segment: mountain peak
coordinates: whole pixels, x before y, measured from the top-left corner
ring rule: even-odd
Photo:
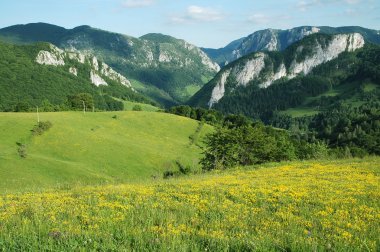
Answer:
[[[243,38],[234,41],[232,45],[229,44],[223,48],[217,49],[208,49],[210,48],[203,49],[206,54],[220,65],[224,66],[231,62],[251,53],[259,51],[282,51],[294,43],[306,37],[316,33],[331,34],[339,34],[358,33],[362,34],[365,40],[373,43],[380,44],[380,35],[378,31],[368,29],[358,26],[333,27],[323,26],[301,26],[285,30],[273,29],[266,29],[257,31]]]
[[[55,25],[47,23],[41,22],[35,22],[37,23],[19,24],[15,25],[6,27],[0,30],[7,31],[15,31],[22,32],[20,31],[27,32],[37,32],[39,29],[40,31],[41,32],[47,32],[45,31],[52,32],[58,32],[56,31],[62,32],[66,31],[66,29],[60,26]]]
[[[88,25],[80,25],[82,26],[78,26],[72,29],[77,31],[80,30],[85,30],[92,29],[92,27]]]
[[[63,36],[67,31],[65,28],[58,26],[46,23],[39,22],[39,23],[20,24],[0,29],[1,35],[13,34],[17,34],[15,41],[11,41],[17,43],[22,44],[40,41],[41,42],[45,42],[56,43],[59,37]],[[19,36],[18,34],[23,34],[23,36]]]
[[[154,42],[165,43],[173,43],[171,42],[175,41],[179,40],[169,35],[167,35],[159,33],[149,33],[140,37],[140,39],[147,40]]]
[[[267,88],[274,82],[282,78],[292,79],[298,76],[308,75],[315,67],[332,60],[336,58],[343,52],[352,52],[364,46],[365,42],[363,36],[357,32],[350,34],[338,34],[334,35],[320,34],[315,34],[307,37],[302,40],[295,43],[289,47],[282,53],[255,52],[237,60],[227,66],[209,83],[206,91],[209,98],[207,105],[211,107],[224,97],[225,94],[230,94],[239,86],[246,87],[253,84],[259,88]],[[212,89],[209,85],[213,85]]]

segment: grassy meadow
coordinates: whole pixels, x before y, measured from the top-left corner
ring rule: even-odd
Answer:
[[[149,104],[133,102],[129,101],[124,101],[123,99],[124,109],[126,111],[133,111],[135,107],[135,106],[139,106],[139,109],[140,107],[142,111],[155,112],[161,109],[157,107]]]
[[[361,160],[292,162],[251,167],[154,182],[145,182],[54,190],[36,193],[7,194],[0,196],[0,251],[163,251],[378,251],[380,247],[379,239],[380,221],[380,158],[368,158]]]
[[[129,111],[125,112],[100,112],[84,114],[80,112],[39,113],[41,121],[52,122],[52,127],[41,135],[33,136],[31,130],[37,122],[36,113],[0,113],[0,192],[9,192],[23,190],[31,190],[48,187],[58,187],[79,184],[85,185],[91,184],[117,183],[145,179],[149,179],[153,176],[160,177],[165,170],[178,170],[176,162],[189,166],[194,170],[199,169],[198,162],[201,155],[201,149],[195,144],[190,144],[190,136],[194,135],[200,123],[190,119],[169,114],[140,111],[136,112]],[[26,158],[19,157],[18,144],[25,145]],[[200,138],[213,129],[205,124],[199,134]]]
[[[33,135],[31,131],[36,123],[36,113],[0,113],[0,251],[378,251],[380,247],[380,158],[372,157],[361,159],[286,162],[202,173],[168,179],[161,178],[165,170],[178,170],[178,163],[191,167],[193,171],[201,170],[198,163],[201,153],[202,136],[213,131],[212,127],[187,118],[165,113],[141,111],[87,113],[76,112],[40,113],[40,120],[52,122],[52,127],[40,135]],[[21,145],[26,157],[19,155]]]

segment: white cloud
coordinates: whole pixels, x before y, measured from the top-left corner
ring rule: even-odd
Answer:
[[[341,4],[345,5],[346,4],[353,5],[361,3],[364,0],[300,0],[302,1],[298,1],[296,7],[301,11],[306,11],[310,8],[317,6],[324,6],[330,4]]]
[[[185,23],[204,22],[211,22],[218,21],[224,19],[224,14],[220,11],[216,9],[207,7],[203,7],[194,5],[188,7],[185,13],[178,15],[174,15],[170,18],[171,22],[176,23]]]
[[[256,24],[267,24],[271,22],[271,18],[270,17],[265,15],[261,13],[256,13],[248,17],[248,21],[252,22]]]
[[[292,17],[288,15],[284,15],[272,14],[271,15],[260,13],[255,13],[251,15],[247,19],[249,23],[252,23],[259,26],[259,27],[263,27],[268,25],[277,27],[281,27],[285,25],[286,22],[292,19]]]
[[[150,6],[154,3],[154,0],[127,0],[123,2],[122,5],[123,6],[127,8],[138,8]]]
[[[194,20],[205,21],[215,21],[220,20],[224,17],[223,16],[219,11],[209,8],[206,8],[193,5],[195,6],[189,6],[187,11],[190,18]]]
[[[301,11],[305,11],[310,7],[316,4],[317,1],[299,1],[297,4],[297,8]]]

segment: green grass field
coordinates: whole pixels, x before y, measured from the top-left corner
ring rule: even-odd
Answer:
[[[122,101],[124,105],[124,110],[127,111],[133,111],[133,108],[137,105],[138,107],[139,105],[142,110],[142,111],[155,112],[159,110],[160,110],[160,108],[149,104],[133,102],[129,101],[123,101],[122,99]]]
[[[192,84],[194,85],[190,85],[186,86],[185,91],[186,89],[186,94],[190,97],[192,96],[202,88],[198,85]]]
[[[34,190],[44,187],[56,187],[77,184],[92,184],[115,183],[148,179],[152,176],[161,177],[164,170],[177,169],[175,163],[176,159],[185,165],[189,165],[194,169],[199,169],[198,162],[201,155],[201,149],[195,145],[190,145],[189,136],[193,135],[199,122],[186,118],[164,113],[138,111],[140,112],[103,112],[89,113],[74,112],[40,113],[41,121],[50,121],[54,126],[40,136],[32,136],[31,130],[36,123],[36,113],[0,113],[0,192],[25,190]],[[26,144],[27,158],[21,158],[18,153],[18,147],[16,143]],[[205,125],[201,132],[201,136],[212,130],[211,126]]]

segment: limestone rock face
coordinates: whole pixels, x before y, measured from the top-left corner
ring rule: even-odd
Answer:
[[[104,85],[109,85],[93,70],[90,73],[90,78],[92,83],[97,86]]]
[[[54,46],[52,44],[51,46],[51,50],[49,51],[45,51],[43,50],[39,52],[36,58],[36,62],[40,64],[47,65],[59,66],[60,65],[65,65],[64,58],[62,54],[62,50],[60,50]]]
[[[227,71],[222,74],[222,75],[216,86],[214,88],[212,92],[211,98],[208,104],[210,108],[216,103],[224,96],[225,90],[225,84],[228,77],[230,73],[230,71]]]
[[[270,54],[263,52],[254,53],[252,56],[238,60],[224,69],[222,74],[217,75],[214,88],[213,89],[208,104],[210,108],[221,99],[222,99],[226,92],[226,85],[230,86],[232,91],[237,86],[246,86],[254,82],[261,88],[267,88],[275,81],[284,78],[292,79],[301,74],[306,75],[310,73],[315,67],[332,60],[336,58],[343,52],[351,52],[363,47],[365,43],[363,36],[357,32],[352,34],[341,34],[333,35],[330,40],[322,40],[314,39],[312,47],[306,47],[301,43],[295,50],[295,54],[290,56],[292,60],[290,66],[286,66],[284,61],[279,63],[277,69]],[[318,32],[317,28],[310,31],[305,30],[305,35]],[[305,55],[301,61],[297,60],[299,55]]]
[[[97,86],[102,85],[109,85],[103,77],[106,77],[123,85],[130,88],[135,91],[132,87],[130,81],[125,77],[114,70],[106,64],[102,62],[98,61],[96,57],[91,55],[90,53],[86,54],[74,50],[66,51],[62,50],[57,47],[53,45],[50,45],[50,51],[42,50],[37,54],[37,56],[35,60],[38,64],[56,66],[62,66],[69,65],[69,70],[70,73],[78,77],[78,68],[69,64],[73,64],[73,61],[82,64],[87,64],[91,66],[91,70],[88,75],[92,83]]]
[[[351,52],[355,50],[364,46],[364,38],[358,33],[352,34],[343,34],[335,35],[329,45],[325,49],[319,44],[315,47],[312,55],[307,57],[304,61],[300,62],[296,62],[296,60],[293,60],[289,73],[289,77],[293,78],[299,74],[302,73],[306,75],[315,67],[321,64],[331,60],[337,58],[341,53],[346,51]],[[299,47],[297,51],[302,52],[303,48]]]
[[[78,72],[76,68],[74,67],[70,67],[69,70],[70,73],[76,76],[78,75]]]

